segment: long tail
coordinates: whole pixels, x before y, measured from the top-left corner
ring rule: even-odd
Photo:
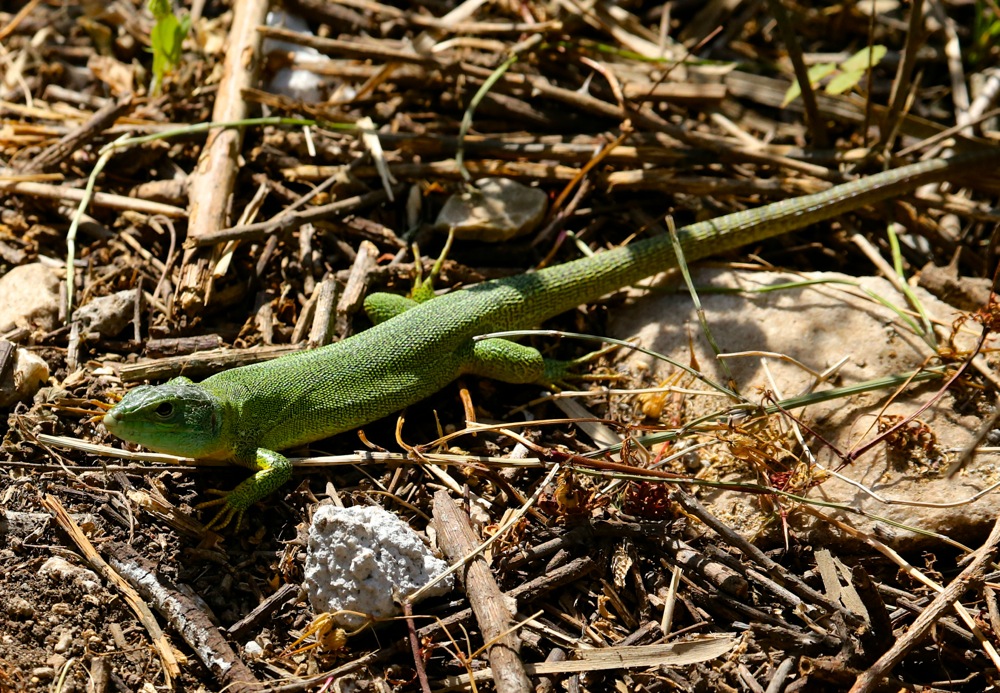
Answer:
[[[762,207],[734,213],[679,229],[678,234],[686,261],[692,261],[801,228],[863,206],[881,201],[923,185],[1000,162],[1000,147],[988,147],[948,158],[923,161],[839,185],[822,192],[772,203]],[[536,272],[486,283],[468,290],[489,289],[493,301],[498,298],[497,290],[507,295],[508,307],[518,306],[515,327],[538,324],[545,319],[676,265],[676,257],[670,238],[664,235]],[[501,327],[494,321],[493,328]]]

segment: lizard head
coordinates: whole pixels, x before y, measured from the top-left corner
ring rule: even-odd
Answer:
[[[212,457],[221,453],[223,407],[219,400],[207,390],[184,377],[177,377],[160,386],[139,386],[130,391],[105,415],[103,422],[108,431],[121,439],[139,444],[153,451],[196,458]]]

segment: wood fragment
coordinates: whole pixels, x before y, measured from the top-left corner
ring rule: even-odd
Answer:
[[[201,351],[207,351],[221,348],[223,344],[222,338],[217,334],[207,334],[205,335],[196,335],[185,337],[150,339],[145,342],[145,354],[148,358],[155,359],[186,355]]]
[[[786,657],[777,668],[769,683],[765,693],[780,693],[785,686],[785,682],[795,668],[796,664],[796,659],[792,657]]]
[[[401,42],[368,38],[364,40],[346,40],[325,38],[276,27],[262,26],[258,26],[258,31],[262,37],[285,41],[299,45],[313,48],[327,55],[337,55],[366,60],[370,59],[387,61],[433,65],[441,62],[436,57],[415,52],[410,48],[405,47]]]
[[[224,639],[208,613],[206,605],[189,597],[164,577],[156,574],[154,564],[138,555],[131,547],[123,544],[113,544],[106,547],[109,563],[134,586],[171,625],[224,687],[229,691],[248,692],[258,690],[259,684],[257,679]]]
[[[627,101],[639,101],[666,102],[680,104],[702,104],[721,101],[727,96],[727,89],[725,84],[715,84],[711,83],[701,84],[668,82],[651,85],[642,83],[633,82],[622,85],[622,94]]]
[[[128,210],[151,215],[161,214],[170,218],[181,218],[187,214],[186,210],[170,205],[99,191],[92,194],[91,205],[118,210]],[[85,193],[83,189],[27,181],[5,180],[0,179],[0,191],[11,193],[65,201],[77,203],[83,200]]]
[[[49,102],[63,101],[89,107],[95,110],[103,108],[114,101],[113,99],[68,88],[61,85],[51,83],[45,86],[44,98]]]
[[[337,219],[325,222],[318,222],[322,227],[341,236],[357,238],[369,241],[380,246],[398,250],[408,247],[395,231],[376,222],[356,215],[352,215],[341,220]]]
[[[351,269],[350,276],[336,305],[335,333],[340,340],[352,335],[351,322],[352,317],[361,307],[365,297],[371,273],[375,267],[379,252],[377,247],[369,241],[363,241],[360,246]]]
[[[520,657],[520,637],[514,632],[510,632],[514,624],[513,613],[493,577],[484,559],[479,555],[468,561],[459,575],[482,632],[485,643],[490,643],[487,652],[498,693],[524,693],[533,690]],[[434,518],[441,548],[453,563],[461,561],[475,551],[480,542],[469,524],[468,519],[446,491],[442,490],[434,494]]]
[[[222,349],[150,360],[121,366],[119,374],[124,383],[139,380],[157,380],[184,375],[191,377],[201,377],[221,370],[265,361],[302,350],[301,346],[289,345],[277,345],[273,346],[238,350]]]
[[[327,275],[317,287],[313,313],[312,326],[309,334],[308,345],[313,348],[329,344],[332,340],[334,332],[335,309],[338,292],[338,284],[334,276]]]
[[[235,640],[245,640],[252,631],[286,603],[299,594],[300,586],[293,584],[287,583],[282,585],[245,616],[227,629],[228,636]]]
[[[212,231],[229,225],[234,187],[242,148],[243,132],[240,127],[211,130],[202,150],[196,170],[192,175],[188,238],[196,239]],[[262,37],[255,29],[265,23],[269,0],[242,0],[236,3],[223,66],[223,75],[217,91],[212,116],[213,122],[228,123],[245,119],[249,113],[248,104],[241,96],[242,89],[256,85],[262,61],[261,49]],[[188,249],[183,260],[180,280],[176,288],[174,305],[185,313],[200,311],[211,290],[207,256]]]
[[[301,344],[305,338],[307,331],[310,330],[314,320],[316,305],[319,299],[321,283],[319,284],[314,284],[312,291],[298,315],[295,323],[291,337],[291,343],[294,345]]]

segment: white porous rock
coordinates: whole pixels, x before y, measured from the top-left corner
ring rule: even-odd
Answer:
[[[417,533],[399,518],[379,507],[349,507],[322,506],[315,514],[309,531],[308,550],[305,569],[305,589],[316,613],[330,613],[339,626],[354,628],[364,624],[365,616],[337,612],[343,610],[359,612],[377,618],[391,617],[399,613],[397,601],[427,584],[434,577],[448,568],[447,563],[433,555]],[[435,585],[425,596],[441,596],[452,589],[453,582],[450,576]]]

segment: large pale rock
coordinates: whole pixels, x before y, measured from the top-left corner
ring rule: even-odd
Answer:
[[[915,370],[934,359],[932,350],[897,313],[854,287],[833,283],[750,294],[698,292],[712,332],[723,352],[764,351],[787,355],[818,372],[848,357],[833,383],[819,384],[817,392]],[[937,398],[908,429],[913,445],[891,450],[882,442],[840,472],[888,499],[942,505],[965,499],[1000,479],[1000,464],[996,453],[978,452],[960,473],[949,479],[944,474],[959,452],[970,443],[983,418],[965,390],[961,404],[948,391],[938,398],[941,379],[910,387],[899,397],[887,388],[821,403],[790,412],[844,454],[876,436],[880,416],[909,417],[928,401]],[[646,298],[615,314],[610,332],[621,339],[639,335],[642,345],[696,367],[715,382],[726,384],[729,378],[709,348],[687,292]],[[902,523],[964,539],[986,529],[1000,513],[1000,493],[992,493],[972,503],[951,507],[926,507],[884,503],[841,479],[829,477],[805,493],[809,498],[845,504]],[[790,418],[776,413],[766,429],[749,425],[747,419],[733,418],[731,432],[724,426],[714,436],[731,440],[701,451],[704,478],[738,482],[761,482],[760,471],[781,466],[752,460],[746,451],[763,448],[759,441],[770,438],[780,446],[766,452],[787,461],[802,460],[797,470],[802,473],[806,459],[790,434]],[[776,392],[779,399],[801,394],[811,386],[815,377],[793,363],[772,357],[757,354],[726,359],[738,391],[751,401],[766,404],[764,392]],[[781,541],[781,519],[766,499],[751,494],[702,488],[698,493],[717,515],[748,537]],[[803,280],[802,275],[706,270],[695,275],[697,287],[756,289]],[[810,542],[855,542],[832,526],[795,510],[787,518],[792,534]],[[807,278],[838,282],[854,282],[912,315],[904,298],[884,279],[818,273]],[[716,394],[683,396],[683,411],[671,410],[662,417],[680,416],[683,422],[726,409],[732,403]],[[921,289],[915,290],[926,311],[942,325],[938,333],[946,335],[958,313]],[[919,534],[881,524],[879,535],[901,549],[935,541]],[[843,459],[802,430],[820,465],[836,470]],[[866,532],[874,531],[874,522],[858,515],[819,508]],[[979,327],[969,322],[958,342],[963,350],[972,347]],[[679,383],[709,391],[708,387],[686,376]],[[651,365],[650,357],[635,355],[629,363]],[[677,370],[670,366],[655,366],[662,375]],[[781,500],[782,509],[794,507],[793,501]]]
[[[40,263],[34,263],[16,267],[0,278],[0,334],[16,328],[27,328],[33,330],[48,331],[54,328],[58,313],[60,280],[56,271]]]

